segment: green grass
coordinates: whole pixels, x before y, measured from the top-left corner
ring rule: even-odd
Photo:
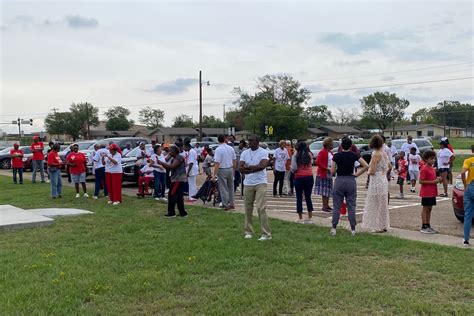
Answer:
[[[456,172],[461,172],[462,167],[464,160],[473,156],[474,155],[456,155],[456,157],[453,162],[453,171]]]
[[[472,145],[474,144],[474,138],[449,138],[449,141],[455,150],[464,149],[468,149],[470,150]]]
[[[164,207],[149,199],[141,200],[125,197],[123,205],[116,207],[108,206],[104,200],[75,200],[71,189],[67,187],[62,200],[52,201],[49,197],[49,185],[26,183],[23,187],[11,185],[9,178],[0,177],[0,204],[11,204],[22,208],[43,207],[75,207],[95,211],[94,215],[57,219],[51,227],[0,232],[0,307],[2,315],[143,314],[365,314],[369,313],[406,314],[470,314],[474,309],[473,251],[408,241],[385,236],[361,234],[352,239],[347,231],[341,230],[336,237],[330,237],[327,228],[271,220],[274,239],[268,242],[243,239],[243,216],[199,207],[188,207],[190,216],[186,219],[163,220]]]

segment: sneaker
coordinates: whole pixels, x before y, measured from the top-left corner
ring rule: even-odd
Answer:
[[[184,215],[180,215],[181,218],[187,218],[188,216],[188,214]]]
[[[356,236],[356,230],[351,230],[351,235],[352,237]]]
[[[85,193],[82,195],[86,198],[88,198],[90,196],[86,193]]]
[[[333,211],[332,210],[331,208],[324,208],[324,207],[320,210],[323,212],[329,213]]]
[[[50,183],[50,180],[46,180],[46,183]]]
[[[224,206],[222,202],[220,202],[219,205],[220,208],[223,208]]]
[[[154,200],[157,201],[161,201],[161,198],[157,197],[155,197]]]
[[[431,227],[430,227],[427,229],[433,233],[433,234],[437,234],[439,232],[437,230]]]
[[[448,197],[448,194],[447,193],[443,193],[438,196],[440,197]]]
[[[98,196],[95,196],[94,194],[93,199],[98,199]]]
[[[410,190],[410,192],[415,193],[416,191],[414,187],[413,186]]]
[[[397,199],[404,199],[404,194],[399,194],[397,197]]]
[[[305,220],[303,219],[298,219],[294,221],[296,222],[294,223],[304,224],[305,222]]]
[[[254,237],[253,236],[252,234],[245,234],[244,238],[246,239],[250,239]]]
[[[331,228],[330,233],[331,236],[336,236],[336,232],[337,234],[336,228]]]
[[[308,218],[309,219],[304,220],[304,223],[307,224],[314,224],[313,220]]]
[[[80,196],[80,194],[78,193],[74,196],[77,198],[81,197]]]
[[[428,228],[423,228],[419,230],[421,231],[420,232],[424,234],[435,234],[433,231]]]
[[[172,215],[166,214],[165,216],[164,214],[164,218],[169,219],[176,218],[176,215]]]
[[[271,236],[263,235],[258,239],[258,241],[262,241],[271,240],[272,238]]]
[[[113,202],[109,200],[107,203],[110,204],[114,203]]]
[[[164,197],[160,199],[162,200],[160,201],[167,202],[168,202],[168,199]]]
[[[470,247],[470,245],[469,241],[465,240],[464,240],[462,245],[465,247]]]
[[[115,206],[120,204],[122,202],[116,201],[111,204]]]

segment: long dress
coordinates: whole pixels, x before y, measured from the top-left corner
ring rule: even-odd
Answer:
[[[388,229],[390,225],[388,205],[388,184],[387,175],[389,159],[384,151],[380,151],[382,157],[377,163],[375,176],[371,174],[362,219],[362,229],[373,232],[381,232]]]

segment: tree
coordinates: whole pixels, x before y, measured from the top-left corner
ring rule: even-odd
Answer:
[[[81,129],[80,122],[73,119],[71,112],[59,112],[53,111],[48,114],[45,119],[45,125],[46,129],[49,134],[58,136],[63,134],[71,136],[75,141],[79,137],[79,133]]]
[[[116,106],[108,110],[104,114],[107,118],[106,129],[109,131],[118,131],[122,130],[123,131],[128,130],[134,125],[134,121],[127,118],[130,114],[129,110],[125,108],[120,106]]]
[[[342,125],[349,125],[355,121],[360,117],[360,114],[358,110],[354,108],[353,109],[343,108],[337,108],[336,112],[334,115],[334,120],[337,124]]]
[[[409,101],[397,97],[396,94],[391,94],[388,92],[376,92],[363,98],[360,100],[363,110],[363,117],[374,121],[381,130],[385,130],[391,124],[402,119],[404,115],[404,111],[409,105]]]
[[[225,117],[225,124],[228,126],[235,127],[236,130],[240,131],[244,129],[244,117],[242,111],[238,109],[232,109],[228,111],[227,110]]]
[[[204,115],[202,119],[202,123],[203,127],[214,128],[223,128],[228,126],[226,123],[221,120],[222,119],[217,118],[213,115],[208,116]]]
[[[152,109],[152,108],[148,106],[139,111],[139,121],[143,124],[149,129],[154,129],[158,127],[162,127],[164,125],[162,125],[164,118],[165,114],[163,110],[157,109]]]
[[[97,126],[99,123],[99,118],[98,116],[99,110],[91,104],[86,102],[84,103],[75,104],[73,103],[70,107],[70,112],[72,117],[72,121],[79,123],[79,129],[82,135],[88,136],[87,134],[90,126]]]
[[[179,115],[174,118],[172,127],[194,127],[195,125],[192,119],[192,117],[185,114],[180,114],[182,115]]]
[[[423,108],[419,110],[412,114],[411,119],[411,123],[416,125],[417,124],[430,124],[437,123],[437,120],[431,115],[430,110],[426,108]]]
[[[445,101],[437,103],[437,106],[433,107],[429,112],[433,117],[439,124],[448,126],[461,127],[465,128],[474,126],[474,106],[468,103],[463,104],[458,101]]]
[[[334,119],[333,118],[331,111],[329,111],[327,106],[325,105],[315,105],[317,106],[313,106],[306,108],[303,112],[304,117],[307,121],[309,127],[318,127]]]

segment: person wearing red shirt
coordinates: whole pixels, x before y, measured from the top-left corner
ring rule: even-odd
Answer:
[[[421,184],[420,193],[422,208],[422,227],[420,231],[421,233],[430,234],[434,234],[438,232],[435,229],[431,228],[430,223],[431,213],[433,205],[436,205],[436,198],[438,195],[437,184],[441,182],[441,178],[436,176],[436,171],[433,166],[435,162],[436,157],[436,153],[431,150],[427,150],[423,155],[423,159],[426,165],[420,170],[419,183]]]
[[[40,172],[41,180],[42,183],[45,183],[44,170],[44,153],[43,155],[44,146],[43,142],[39,141],[39,137],[38,136],[34,136],[33,138],[33,142],[30,147],[32,154],[33,152],[32,161],[32,183],[36,183],[36,173],[39,169]]]
[[[84,197],[89,197],[87,193],[87,189],[85,181],[86,181],[86,168],[87,160],[84,154],[78,151],[79,149],[78,144],[73,144],[72,148],[72,152],[68,155],[66,161],[70,168],[69,168],[71,175],[71,179],[75,186],[76,194],[76,198],[80,198],[79,187],[79,182],[82,186]]]
[[[400,192],[397,198],[402,199],[404,199],[404,194],[403,189],[404,181],[406,180],[408,171],[408,163],[406,159],[405,158],[405,153],[404,151],[400,151],[399,156],[398,163],[397,161],[398,167],[398,176],[397,183],[399,187]]]
[[[333,184],[331,171],[332,161],[333,155],[331,151],[333,147],[333,139],[329,137],[326,137],[323,142],[323,148],[317,155],[315,163],[317,167],[317,173],[314,191],[314,193],[322,196],[322,212],[330,212],[333,210],[329,205],[329,199],[333,194]]]
[[[61,198],[62,194],[62,190],[61,169],[62,161],[58,153],[60,151],[60,147],[59,143],[54,143],[47,157],[47,162],[49,175],[50,179],[52,199]]]
[[[19,145],[16,143],[13,145],[14,149],[10,150],[11,164],[12,169],[13,173],[13,180],[14,184],[17,184],[17,173],[19,177],[19,183],[23,185],[23,151],[19,149]]]

